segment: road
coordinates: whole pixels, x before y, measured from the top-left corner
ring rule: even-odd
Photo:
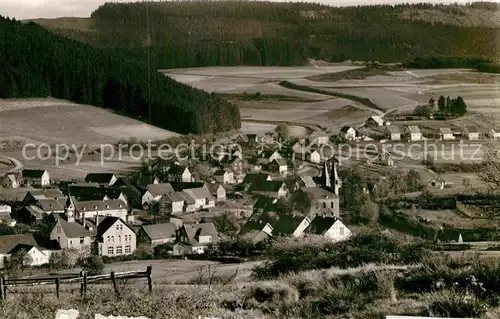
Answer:
[[[14,158],[1,155],[0,154],[0,158],[11,162],[14,166],[14,167],[10,169],[6,172],[4,173],[0,173],[0,176],[2,176],[9,173],[14,173],[20,171],[24,166],[20,161]]]

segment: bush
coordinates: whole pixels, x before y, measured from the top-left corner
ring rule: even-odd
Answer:
[[[84,260],[82,266],[82,270],[86,272],[90,276],[102,274],[104,269],[104,263],[101,257],[96,255],[91,255]]]
[[[477,318],[485,314],[487,310],[486,304],[473,295],[466,295],[455,292],[443,292],[439,294],[430,297],[431,301],[426,315],[433,316],[438,316],[458,318],[458,317]]]

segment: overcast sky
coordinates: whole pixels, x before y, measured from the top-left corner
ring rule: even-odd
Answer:
[[[105,0],[0,0],[0,14],[5,16],[14,17],[18,19],[44,18],[67,17],[88,17],[92,11],[105,2]],[[463,3],[470,2],[470,0],[457,0],[453,1],[431,0],[351,0],[319,0],[314,2],[320,2],[325,4],[342,6],[351,5],[363,5],[384,3],[386,4],[409,3],[425,2],[438,3],[443,3],[454,2]],[[131,2],[137,0],[115,0],[112,2]],[[500,0],[495,0],[495,2],[500,2]]]

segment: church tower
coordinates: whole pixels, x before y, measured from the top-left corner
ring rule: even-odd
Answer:
[[[326,161],[325,161],[322,174],[322,182],[323,186],[338,196],[339,194],[339,189],[341,186],[341,181],[338,175],[338,169],[337,169],[339,161],[334,157]]]
[[[69,192],[68,191],[68,196],[65,207],[65,215],[68,222],[74,222],[75,220],[75,206],[72,198]]]

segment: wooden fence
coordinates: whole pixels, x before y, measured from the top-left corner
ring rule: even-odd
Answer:
[[[58,299],[60,296],[60,287],[64,284],[76,284],[80,283],[80,293],[82,297],[86,296],[88,284],[105,281],[111,281],[114,290],[117,296],[120,294],[117,283],[117,279],[126,279],[147,278],[148,292],[152,293],[152,266],[148,266],[146,271],[113,272],[106,274],[89,276],[82,270],[80,274],[62,275],[56,277],[34,278],[10,279],[3,276],[0,277],[0,299],[5,299],[7,294],[8,287],[28,287],[46,285],[55,285],[55,291]]]

